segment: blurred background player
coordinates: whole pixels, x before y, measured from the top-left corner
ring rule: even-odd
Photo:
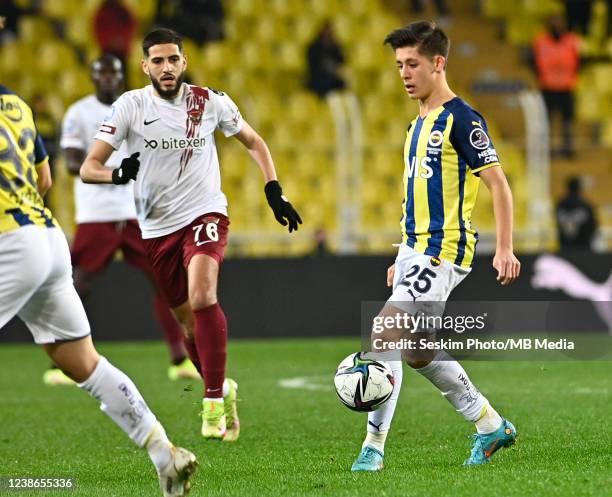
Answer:
[[[186,343],[191,359],[202,375],[204,386],[202,435],[206,438],[236,441],[240,430],[236,409],[236,382],[225,378],[227,335],[227,321],[217,299],[217,283],[228,235],[227,199],[221,190],[219,165],[213,133],[217,127],[227,136],[235,136],[247,149],[264,174],[266,196],[277,220],[291,231],[297,230],[300,217],[283,195],[269,150],[262,138],[244,121],[237,107],[225,93],[183,83],[187,62],[183,53],[182,38],[170,29],[156,29],[144,37],[142,69],[150,78],[152,85],[125,93],[113,104],[112,109],[100,128],[93,146],[81,168],[81,177],[85,182],[124,184],[135,179],[135,195],[138,218],[148,256],[160,289],[178,319],[186,328],[189,338]],[[123,160],[120,168],[113,170],[103,167],[108,159],[125,142],[131,156]]]
[[[512,236],[513,217],[512,194],[489,136],[484,118],[451,91],[446,80],[449,41],[445,33],[432,22],[416,22],[390,33],[384,41],[394,50],[397,65],[406,93],[419,102],[419,114],[408,127],[404,150],[405,169],[402,226],[402,241],[395,263],[388,270],[388,285],[393,287],[393,293],[380,314],[393,316],[406,311],[416,315],[422,312],[417,302],[439,302],[442,308],[452,291],[470,272],[478,236],[471,224],[471,216],[481,178],[492,194],[497,231],[497,245],[492,267],[498,271],[497,280],[503,285],[509,285],[519,274],[520,264],[513,253]],[[463,465],[477,465],[487,463],[496,450],[514,443],[516,431],[512,423],[502,418],[474,385],[461,365],[444,351],[413,354],[406,350],[403,355],[408,364],[432,383],[467,421],[475,422],[477,432],[471,453]],[[391,364],[395,378],[394,391],[390,400],[379,409],[368,414],[367,433],[360,454],[352,467],[352,471],[378,471],[383,468],[384,446],[397,403],[403,375],[401,360],[391,360]]]
[[[140,447],[145,447],[157,471],[164,497],[178,497],[186,495],[189,489],[189,480],[197,465],[195,456],[185,449],[175,447],[168,439],[164,429],[149,408],[131,379],[96,352],[91,338],[90,327],[82,303],[73,285],[69,250],[66,238],[52,214],[44,205],[42,197],[52,184],[47,154],[35,127],[31,109],[23,101],[4,86],[0,86],[0,141],[2,148],[0,159],[0,328],[17,315],[28,327],[36,343],[42,345],[49,356],[66,374],[100,403],[100,408]]]
[[[126,261],[144,273],[155,287],[136,218],[132,185],[93,185],[84,183],[77,177],[74,185],[77,227],[72,248],[72,260],[75,286],[82,299],[87,297],[96,278],[111,262],[117,250],[121,250]],[[94,61],[91,67],[91,78],[97,92],[76,102],[68,109],[63,123],[61,145],[65,155],[69,172],[78,177],[80,167],[93,142],[95,134],[123,88],[123,74],[120,60],[113,55],[107,54]],[[161,295],[156,294],[154,304],[155,313],[169,348],[172,365],[168,368],[169,379],[187,378],[200,379],[199,374],[189,359],[183,343],[184,335],[182,328],[176,320]],[[50,384],[59,384],[69,381],[58,368],[53,368],[44,373],[44,382]],[[118,167],[125,152],[121,150],[109,157],[106,167],[113,168]]]

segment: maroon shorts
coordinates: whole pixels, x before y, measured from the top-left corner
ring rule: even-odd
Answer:
[[[141,232],[136,220],[126,220],[128,221],[83,223],[77,225],[71,253],[73,267],[81,268],[91,273],[97,273],[104,269],[112,260],[116,251],[121,249],[126,262],[145,272],[152,272],[143,246]]]
[[[143,243],[158,287],[170,307],[176,307],[188,301],[188,286],[187,269],[192,256],[199,254],[206,254],[214,259],[221,265],[227,240],[230,221],[225,215],[218,213],[209,213],[199,216],[188,225],[168,235],[149,239],[143,239]]]

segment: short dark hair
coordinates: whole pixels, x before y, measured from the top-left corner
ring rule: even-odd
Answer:
[[[176,31],[166,28],[158,28],[148,33],[143,40],[142,46],[145,57],[148,57],[150,48],[155,45],[162,44],[176,44],[182,54],[183,50],[183,41],[181,36]]]
[[[397,29],[388,34],[384,40],[384,44],[389,44],[393,50],[403,47],[409,46],[411,47],[416,46],[420,54],[433,58],[436,54],[448,58],[450,42],[447,36],[434,22],[428,21],[419,21],[410,24],[402,28]]]
[[[96,59],[91,63],[90,68],[91,72],[99,71],[106,66],[111,68],[116,71],[122,71],[122,67],[123,65],[120,59],[116,55],[108,53],[104,53]]]

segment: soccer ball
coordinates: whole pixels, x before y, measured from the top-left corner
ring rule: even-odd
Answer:
[[[393,391],[394,380],[391,368],[386,362],[364,358],[362,351],[348,356],[338,366],[334,380],[336,391],[342,403],[350,409],[362,412],[368,412],[376,410],[390,398]]]

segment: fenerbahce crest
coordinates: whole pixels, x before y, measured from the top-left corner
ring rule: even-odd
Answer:
[[[200,124],[202,117],[203,112],[202,109],[191,109],[187,111],[188,116],[191,122],[195,124]]]

